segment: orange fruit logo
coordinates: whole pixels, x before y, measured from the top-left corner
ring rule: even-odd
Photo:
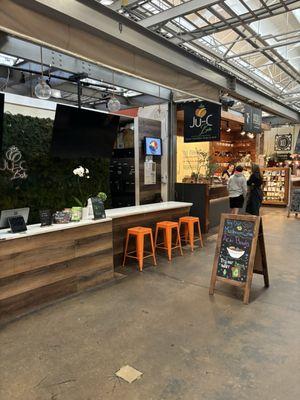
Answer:
[[[203,118],[206,114],[207,112],[205,108],[204,107],[202,108],[197,108],[195,112],[195,115],[199,118]]]

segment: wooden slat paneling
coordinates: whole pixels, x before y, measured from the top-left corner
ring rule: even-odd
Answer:
[[[84,226],[80,226],[56,232],[46,233],[22,239],[13,239],[6,242],[0,242],[0,321],[3,322],[20,314],[52,301],[100,284],[113,278],[112,226],[112,221]]]

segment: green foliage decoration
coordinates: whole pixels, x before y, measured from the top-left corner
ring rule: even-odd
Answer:
[[[73,169],[81,165],[89,169],[91,178],[83,181],[82,192],[87,197],[91,195],[96,196],[100,190],[108,194],[106,206],[110,205],[109,168],[110,159],[98,158],[100,159],[80,158],[70,160],[55,158],[50,155],[53,121],[49,119],[37,118],[18,114],[14,115],[7,113],[4,116],[4,131],[1,158],[2,160],[7,149],[13,145],[17,146],[22,153],[22,158],[26,163],[28,178],[23,180],[19,179],[11,180],[8,173],[0,171],[0,209],[6,209],[24,207],[30,207],[30,216],[29,223],[39,223],[39,209],[49,209],[56,211],[75,206],[74,197],[78,197],[78,186],[76,178],[73,173]]]

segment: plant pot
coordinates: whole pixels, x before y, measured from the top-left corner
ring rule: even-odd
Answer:
[[[85,207],[83,207],[82,210],[82,220],[87,220],[89,216],[89,206]]]
[[[72,207],[71,212],[71,221],[75,222],[79,222],[81,220],[82,216],[82,207]]]

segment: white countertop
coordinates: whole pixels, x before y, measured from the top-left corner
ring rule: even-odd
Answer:
[[[102,219],[94,220],[92,219],[82,220],[78,222],[72,222],[61,224],[54,224],[50,226],[41,227],[40,224],[27,225],[27,231],[18,233],[10,233],[8,229],[0,229],[0,242],[5,239],[5,240],[18,239],[46,233],[54,232],[62,230],[75,228],[93,224],[101,223],[111,221],[111,218],[106,218]]]
[[[155,203],[144,205],[128,207],[112,209],[107,209],[106,212],[107,217],[112,218],[118,218],[133,215],[153,212],[166,210],[179,208],[186,207],[191,207],[194,203],[178,202],[174,201],[165,202]]]
[[[10,233],[8,229],[4,229],[0,230],[0,241],[5,240],[24,238],[36,235],[74,228],[92,224],[101,223],[105,222],[110,221],[114,218],[118,218],[133,215],[153,212],[192,206],[192,203],[171,201],[169,202],[154,203],[152,204],[128,207],[112,209],[105,210],[107,218],[103,219],[96,220],[90,219],[82,220],[79,222],[73,222],[62,224],[54,224],[50,226],[41,227],[40,224],[28,225],[27,227],[27,231],[19,233]]]

